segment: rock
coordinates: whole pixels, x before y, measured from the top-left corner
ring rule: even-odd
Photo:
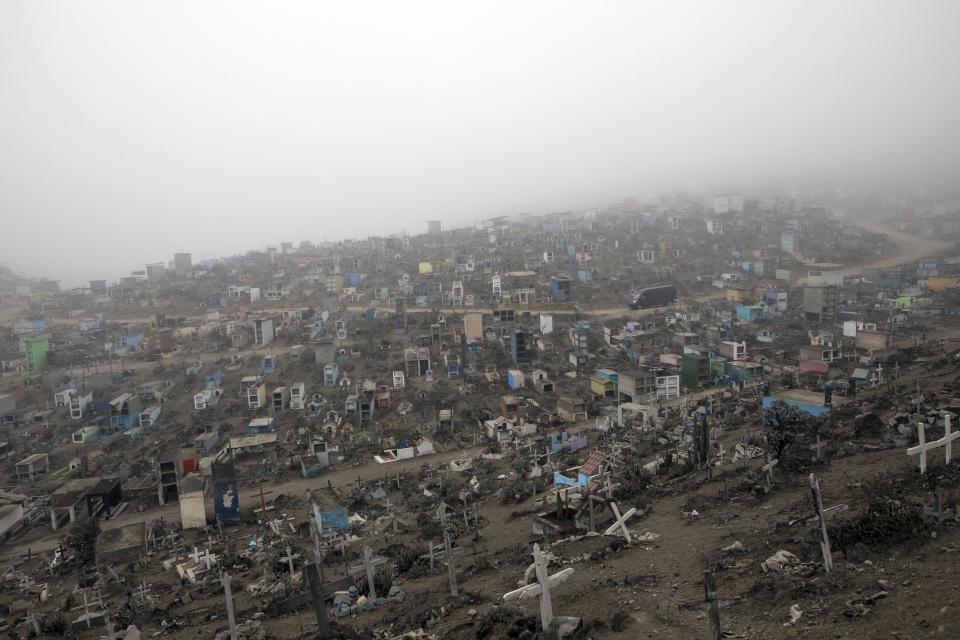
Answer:
[[[780,550],[765,560],[761,565],[765,573],[770,571],[782,573],[785,568],[800,563],[799,558],[790,552],[785,550]]]
[[[789,621],[785,622],[783,626],[792,626],[796,624],[801,618],[803,612],[799,609],[798,605],[794,604],[790,607],[788,614],[789,616]]]

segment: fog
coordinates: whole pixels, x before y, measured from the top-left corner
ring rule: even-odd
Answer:
[[[195,261],[271,243],[425,231],[427,219],[441,218],[447,227],[494,215],[598,206],[637,194],[692,188],[730,190],[816,180],[904,185],[950,179],[960,167],[960,2],[562,2],[237,2],[51,2],[7,0],[0,5],[0,210],[4,240],[1,261],[21,270],[74,283],[91,278],[114,279],[149,262],[170,260],[174,251],[191,251]]]

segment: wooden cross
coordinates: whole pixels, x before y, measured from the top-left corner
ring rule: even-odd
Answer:
[[[457,552],[462,551],[462,547],[452,548],[449,533],[444,531],[444,549],[448,571],[448,577],[451,594],[454,598],[458,596],[458,587],[456,577],[456,570],[453,556]]]
[[[35,637],[41,637],[41,629],[37,620],[34,613],[34,609],[29,609],[25,618],[25,622],[29,623],[33,630]]]
[[[816,436],[816,443],[807,447],[814,452],[814,460],[819,461],[822,456],[822,451],[827,445],[826,441],[822,441],[818,432]]]
[[[261,502],[262,512],[265,515],[267,511],[267,505],[265,499],[267,495],[271,495],[274,491],[264,491],[262,485],[259,488],[259,493],[250,497],[255,498],[259,497]]]
[[[723,634],[720,623],[719,609],[720,605],[717,594],[714,576],[711,571],[704,571],[704,578],[705,598],[708,608],[708,614],[711,626],[712,634],[712,640],[723,640]]]
[[[952,432],[950,423],[951,419],[950,413],[944,416],[944,435],[941,439],[929,442],[925,441],[925,426],[923,422],[918,423],[918,445],[907,450],[907,456],[919,455],[920,459],[920,470],[921,474],[926,473],[927,451],[942,447],[945,449],[945,458],[946,464],[949,464],[952,458],[952,442],[960,437],[960,432]]]
[[[445,529],[446,525],[447,510],[451,508],[445,502],[441,501],[440,506],[439,504],[437,512],[441,525],[441,527]]]
[[[538,544],[534,544],[533,550],[534,564],[538,582],[534,584],[527,585],[503,595],[504,601],[526,599],[539,596],[542,628],[546,632],[552,628],[554,619],[550,593],[550,589],[567,579],[574,572],[574,568],[566,568],[552,575],[549,574],[546,562]]]
[[[470,528],[468,517],[467,492],[465,491],[460,496],[462,500],[463,504],[463,513],[466,530]]]
[[[226,604],[229,631],[231,640],[238,637],[234,606],[234,602],[231,589],[231,577],[224,571],[221,575],[221,581],[223,585]]]
[[[947,413],[944,417],[944,437],[943,437],[945,452],[945,463],[948,464],[951,462],[952,454],[952,441],[955,439],[960,438],[960,432],[955,433],[951,433],[951,415]]]
[[[286,551],[287,555],[285,557],[281,557],[280,560],[288,563],[289,571],[292,577],[295,571],[294,566],[294,560],[299,558],[302,556],[299,554],[293,554],[290,545],[286,545]]]
[[[434,565],[436,552],[440,547],[435,546],[431,540],[428,544],[428,553],[420,556],[421,559],[429,559],[430,566],[431,572],[434,568]]]
[[[636,508],[631,508],[621,515],[618,507],[615,502],[609,502],[610,506],[615,516],[616,520],[604,533],[604,535],[611,535],[619,528],[623,534],[627,544],[631,544],[632,541],[629,530],[625,522],[636,513]]]
[[[824,565],[825,572],[828,573],[832,570],[833,566],[832,554],[825,520],[821,494],[818,480],[812,472],[809,477],[813,504],[819,521],[820,531],[820,544]]]
[[[771,488],[773,480],[773,467],[779,463],[779,459],[771,459],[771,457],[768,453],[767,458],[767,463],[761,467],[761,471],[766,471],[766,486],[768,493]]]
[[[73,608],[72,610],[84,609],[84,619],[86,626],[88,629],[92,626],[90,616],[90,607],[94,605],[103,606],[102,598],[98,589],[96,600],[92,602],[88,601],[87,592],[85,589],[82,593],[83,597],[83,604]]]
[[[367,578],[369,594],[370,601],[377,599],[375,584],[375,579],[376,567],[383,565],[388,561],[385,557],[374,557],[372,550],[368,547],[364,547],[363,554],[363,564],[350,568],[349,572],[353,574],[365,571]]]

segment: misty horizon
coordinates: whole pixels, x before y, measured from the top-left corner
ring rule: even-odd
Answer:
[[[441,3],[259,6],[245,3],[178,4],[106,2],[63,6],[10,1],[0,9],[0,204],[6,237],[16,239],[0,259],[16,270],[73,284],[92,279],[113,279],[184,250],[195,257],[233,255],[278,242],[423,233],[430,218],[450,229],[493,216],[598,208],[631,197],[697,188],[706,192],[746,192],[786,184],[856,184],[903,190],[950,189],[960,164],[960,55],[956,41],[960,4],[924,1],[918,6],[866,3],[691,3],[679,6],[554,3],[498,4],[464,7]]]

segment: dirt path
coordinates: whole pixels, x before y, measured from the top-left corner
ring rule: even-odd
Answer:
[[[885,268],[894,267],[913,262],[925,257],[937,255],[953,248],[953,243],[939,240],[922,238],[918,236],[907,234],[897,230],[885,223],[877,221],[861,221],[857,225],[871,232],[885,234],[893,242],[897,249],[897,254],[863,265],[853,267],[843,270],[844,277],[860,275],[865,268]]]

